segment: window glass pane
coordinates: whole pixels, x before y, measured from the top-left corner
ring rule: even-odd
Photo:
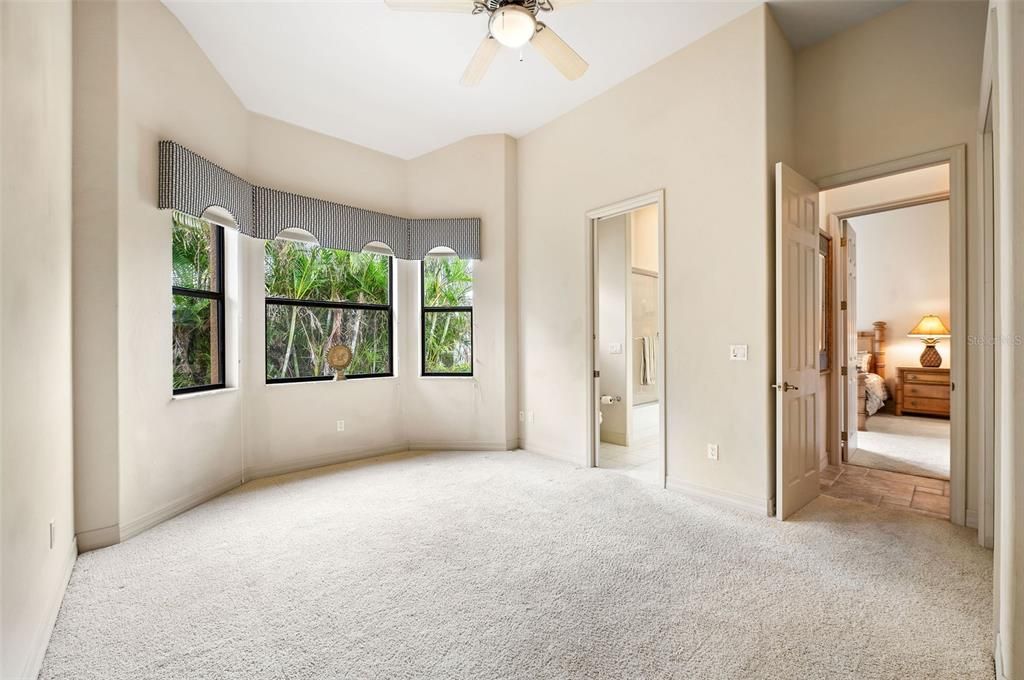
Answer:
[[[424,311],[424,373],[445,373],[472,374],[472,340],[471,313],[467,311]]]
[[[219,384],[223,382],[221,376],[219,339],[220,335],[219,302],[211,299],[181,295],[173,295],[173,389],[180,389]]]
[[[454,257],[428,257],[423,262],[423,303],[425,307],[449,307],[472,306],[473,289],[472,260],[465,260]]]
[[[217,290],[218,283],[216,275],[217,240],[221,227],[214,227],[208,222],[174,212],[172,232],[172,286],[202,290]]]
[[[266,367],[268,380],[324,376],[334,376],[327,362],[328,351],[334,344],[346,344],[353,350],[353,361],[346,370],[346,375],[386,375],[391,373],[391,346],[389,334],[389,310],[361,310],[275,304],[271,302],[266,305]]]
[[[370,253],[359,253],[323,248],[313,245],[289,241],[267,241],[265,248],[265,284],[266,296],[305,300],[365,303],[370,304],[388,304],[390,296],[390,256]]]

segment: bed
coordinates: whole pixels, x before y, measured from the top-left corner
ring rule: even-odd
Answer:
[[[889,397],[885,383],[886,374],[885,347],[886,322],[878,321],[873,323],[873,329],[869,331],[857,331],[857,422],[858,430],[866,430],[868,418],[882,408]]]

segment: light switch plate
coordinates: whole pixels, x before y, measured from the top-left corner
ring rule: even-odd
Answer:
[[[748,345],[730,345],[730,360],[737,361],[746,361],[748,357]]]
[[[608,345],[608,350],[610,354],[623,354],[623,343],[612,343]]]

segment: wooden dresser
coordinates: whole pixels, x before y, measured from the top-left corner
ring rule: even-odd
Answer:
[[[941,416],[948,418],[950,414],[950,372],[948,368],[929,368],[899,367],[896,386],[896,415],[907,413]]]

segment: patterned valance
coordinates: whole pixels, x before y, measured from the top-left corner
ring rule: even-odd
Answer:
[[[172,141],[160,141],[159,207],[173,209],[199,217],[209,208],[217,206],[230,212],[241,232],[252,237],[271,241],[286,228],[301,228],[314,235],[322,247],[359,252],[370,242],[383,242],[401,259],[419,260],[436,247],[447,247],[463,259],[481,259],[480,218],[412,219],[366,210],[324,200],[253,185]]]

